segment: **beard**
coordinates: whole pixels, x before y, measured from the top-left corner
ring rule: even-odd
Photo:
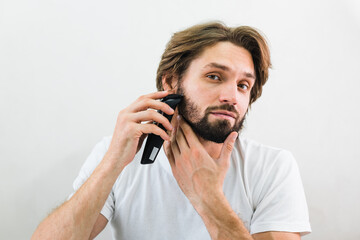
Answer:
[[[200,108],[188,97],[180,83],[177,93],[183,95],[183,99],[178,106],[178,112],[183,118],[190,126],[197,135],[205,140],[211,141],[217,143],[223,143],[231,132],[235,131],[238,132],[242,129],[245,118],[245,116],[241,118],[239,114],[233,105],[227,104],[222,105],[218,106],[211,106],[206,109],[203,117],[200,116]],[[219,119],[212,122],[209,121],[209,116],[213,110],[224,110],[232,112],[236,114],[235,122],[232,127],[231,124],[228,120],[224,119]]]

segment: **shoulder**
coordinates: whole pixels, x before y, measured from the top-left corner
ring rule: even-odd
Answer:
[[[251,234],[255,233],[273,231],[278,231],[307,233],[311,231],[306,200],[299,170],[295,159],[293,155],[290,151],[283,149],[264,145],[252,140],[241,138],[236,142],[236,148],[241,157],[239,158],[242,162],[242,172],[249,200],[254,212],[252,216],[251,227]]]
[[[291,152],[287,150],[262,144],[256,141],[248,139],[243,137],[239,137],[236,142],[234,148],[234,154],[240,155],[245,164],[255,167],[266,166],[266,168],[272,167],[280,165],[291,165],[296,163],[294,158]]]
[[[83,164],[73,184],[74,190],[77,190],[88,178],[92,173],[99,163],[100,163],[107,151],[111,141],[111,136],[107,137],[104,137],[93,147],[91,152],[88,156],[86,160]]]
[[[92,162],[96,162],[99,163],[99,160],[100,162],[107,151],[109,147],[112,137],[110,136],[105,136],[107,137],[103,137],[102,140],[97,143],[93,148],[87,160],[88,163],[88,161]]]
[[[254,195],[255,200],[260,198],[259,194],[264,193],[264,189],[271,189],[282,182],[287,181],[292,183],[300,180],[299,170],[295,159],[290,151],[280,148],[265,145],[252,140],[240,137],[235,144],[232,157],[234,161],[240,162],[241,167],[244,180]]]
[[[111,136],[106,136],[101,139],[92,149],[86,160],[82,166],[80,172],[84,174],[88,177],[100,162],[102,160],[108,149],[112,138]]]

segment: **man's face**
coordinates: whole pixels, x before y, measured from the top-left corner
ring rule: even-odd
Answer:
[[[206,48],[200,56],[193,60],[180,81],[176,92],[184,95],[184,99],[178,106],[179,112],[192,128],[197,135],[204,139],[218,143],[222,143],[232,131],[240,131],[249,105],[250,93],[255,81],[254,67],[251,55],[246,49],[237,46],[229,42],[220,42],[213,46]]]

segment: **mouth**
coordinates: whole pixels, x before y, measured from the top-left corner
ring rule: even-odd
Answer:
[[[215,116],[218,117],[226,119],[236,119],[236,117],[237,117],[235,113],[228,111],[222,110],[219,110],[215,111],[211,111],[210,113]]]

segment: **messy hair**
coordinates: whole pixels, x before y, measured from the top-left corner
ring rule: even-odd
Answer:
[[[159,91],[163,90],[162,79],[165,75],[167,83],[171,81],[172,77],[177,76],[179,80],[182,78],[192,61],[196,58],[203,52],[205,48],[212,46],[219,42],[229,42],[244,48],[250,52],[254,65],[256,77],[255,83],[251,91],[250,98],[250,106],[258,98],[261,96],[263,86],[266,82],[268,78],[268,71],[271,66],[270,55],[269,49],[265,38],[260,34],[258,30],[248,26],[243,26],[231,28],[219,22],[213,22],[196,25],[174,34],[168,43],[162,57],[157,71],[156,86]]]

